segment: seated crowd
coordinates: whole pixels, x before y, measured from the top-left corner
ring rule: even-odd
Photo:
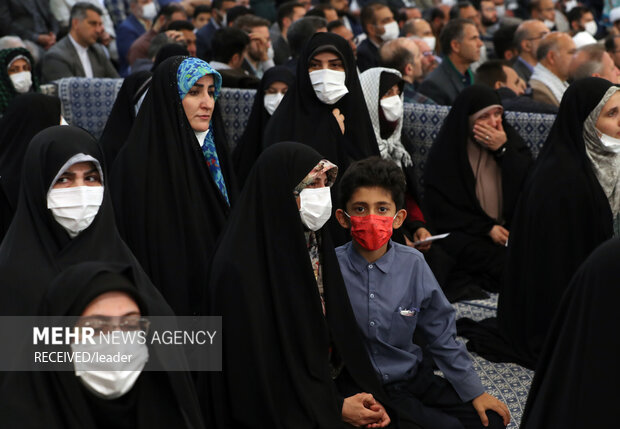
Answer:
[[[0,426],[14,428],[344,428],[504,428],[512,421],[507,405],[487,392],[467,350],[493,362],[511,362],[536,371],[521,427],[611,427],[617,377],[595,367],[612,363],[605,349],[620,345],[600,327],[619,323],[614,304],[620,226],[620,19],[620,9],[597,3],[491,0],[448,2],[389,0],[250,1],[246,0],[0,0],[0,289],[0,316],[77,316],[79,321],[99,319],[106,329],[147,330],[149,316],[223,316],[222,371],[209,372],[150,370],[161,357],[148,346],[132,344],[133,365],[110,371],[38,372],[0,371]],[[100,139],[64,121],[59,98],[41,93],[67,77],[124,79]],[[422,166],[414,162],[415,144],[405,131],[408,104],[451,106]],[[228,140],[220,105],[221,88],[256,89],[250,116],[235,145]],[[506,111],[557,115],[538,157],[506,119]],[[476,321],[457,317],[452,303],[498,295],[497,317]]]

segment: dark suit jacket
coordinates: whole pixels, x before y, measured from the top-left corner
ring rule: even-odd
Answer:
[[[38,34],[46,34],[50,32],[57,33],[59,28],[58,23],[51,12],[49,0],[0,0],[0,35],[17,35],[23,39],[36,41]]]
[[[446,57],[441,64],[426,77],[419,87],[418,92],[430,98],[440,105],[447,105],[451,106],[458,95],[466,86],[463,82],[460,74],[450,63]]]
[[[116,40],[119,57],[119,62],[121,75],[126,76],[129,71],[129,64],[127,58],[130,48],[134,41],[147,31],[146,30],[142,23],[132,14],[120,24],[116,31]]]
[[[370,68],[378,67],[380,62],[379,51],[377,47],[369,40],[365,39],[360,44],[357,49],[357,65],[361,73]]]
[[[214,34],[218,29],[215,24],[213,19],[211,19],[208,24],[205,25],[196,32],[196,41],[197,57],[206,61],[210,61],[212,58],[212,51],[211,42]]]
[[[511,67],[517,72],[517,73],[526,83],[529,82],[530,76],[531,78],[532,72],[529,68],[520,61],[519,61],[517,56]]]
[[[503,87],[498,89],[497,91],[500,96],[502,104],[505,110],[510,111],[537,113],[557,114],[559,108],[548,104],[539,102],[527,96],[517,96],[516,93],[508,88]]]
[[[85,73],[77,52],[70,40],[68,36],[66,36],[48,50],[43,58],[42,65],[42,79],[44,83],[65,77],[85,77]],[[95,44],[89,48],[88,52],[94,77],[104,77],[115,78],[119,77],[118,73],[106,55],[101,45]]]

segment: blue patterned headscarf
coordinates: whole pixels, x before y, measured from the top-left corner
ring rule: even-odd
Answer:
[[[215,89],[214,99],[215,97],[216,101],[220,93],[222,82],[221,75],[206,62],[200,59],[192,57],[188,57],[180,63],[177,73],[177,79],[179,95],[181,101],[199,79],[206,75],[213,75],[214,79]]]

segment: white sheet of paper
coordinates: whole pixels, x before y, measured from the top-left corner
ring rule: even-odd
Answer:
[[[426,238],[427,239],[417,241],[413,243],[415,245],[413,246],[418,245],[427,242],[431,242],[437,240],[445,238],[451,234],[449,233],[445,233],[443,234],[437,235]]]

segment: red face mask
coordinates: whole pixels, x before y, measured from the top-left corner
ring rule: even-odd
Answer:
[[[358,216],[350,216],[344,212],[349,217],[351,224],[351,236],[365,249],[372,251],[376,250],[386,244],[392,235],[392,226],[394,218],[387,216],[376,215]]]

